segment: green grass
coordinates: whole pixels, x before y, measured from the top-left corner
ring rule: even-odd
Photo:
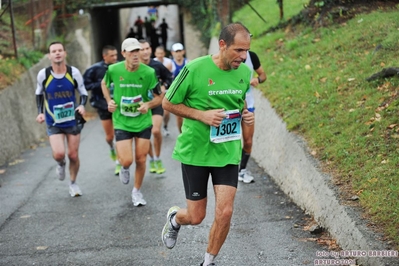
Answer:
[[[316,156],[323,164],[325,169],[341,182],[350,184],[354,193],[358,194],[365,214],[382,229],[387,237],[392,240],[395,246],[399,248],[399,186],[397,170],[399,166],[399,78],[392,78],[368,82],[364,79],[385,68],[392,66],[399,67],[399,23],[397,10],[387,11],[377,10],[368,14],[360,14],[343,24],[322,28],[314,29],[304,26],[295,26],[294,30],[277,32],[256,38],[265,29],[259,29],[262,22],[254,15],[248,16],[251,11],[247,7],[234,14],[234,21],[242,21],[255,35],[250,48],[260,56],[262,64],[268,75],[267,81],[260,87],[273,106],[287,124],[287,129],[304,136],[310,147],[317,152]],[[278,24],[278,7],[275,0],[261,1],[251,1],[252,6],[259,6],[258,11],[273,24]],[[290,1],[292,9],[286,11],[286,16],[297,14],[302,7],[303,1]],[[379,44],[383,48],[375,50]]]
[[[257,0],[255,1],[250,1],[250,5],[256,10],[256,12],[248,5],[246,5],[238,11],[233,14],[233,21],[237,21],[241,22],[246,25],[255,38],[256,37],[272,26],[276,26],[280,21],[279,7],[278,6],[276,0]],[[284,10],[284,17],[282,21],[286,20],[297,14],[303,8],[305,4],[309,3],[309,0],[292,0],[290,1],[285,1]],[[259,13],[260,17],[255,13],[257,12]]]

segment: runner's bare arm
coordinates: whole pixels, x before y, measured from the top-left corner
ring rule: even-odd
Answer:
[[[101,82],[101,86],[104,97],[106,100],[108,104],[108,110],[109,112],[113,112],[115,111],[117,106],[114,101],[115,100],[111,99],[110,93],[108,88],[107,87],[104,78]]]

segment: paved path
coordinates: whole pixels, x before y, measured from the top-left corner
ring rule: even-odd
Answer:
[[[165,249],[161,241],[161,232],[168,208],[173,205],[184,206],[185,201],[179,163],[170,158],[177,132],[174,117],[171,117],[171,136],[164,138],[163,157],[167,170],[164,175],[146,174],[142,191],[147,202],[146,207],[133,207],[131,200],[132,181],[127,185],[122,185],[117,177],[113,175],[114,166],[108,156],[108,150],[100,122],[97,118],[87,123],[82,133],[80,153],[81,167],[78,178],[78,183],[83,192],[83,197],[71,198],[68,193],[68,181],[58,181],[55,176],[55,164],[51,157],[51,151],[46,141],[36,149],[30,150],[21,155],[21,160],[6,169],[6,173],[0,175],[0,265],[177,265],[199,265],[205,252],[208,232],[212,221],[213,211],[213,194],[210,189],[208,216],[200,226],[184,226],[180,232],[177,246],[172,250]],[[293,224],[304,224],[305,214],[290,201],[254,162],[250,160],[249,167],[255,175],[256,182],[252,184],[239,184],[231,230],[226,242],[217,259],[217,265],[312,265],[318,251],[324,249],[313,241],[307,241],[312,235]]]

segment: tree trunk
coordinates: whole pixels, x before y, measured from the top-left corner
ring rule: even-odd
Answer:
[[[283,2],[283,0],[277,0],[278,5],[279,7],[280,15],[280,19],[281,21],[284,17]]]

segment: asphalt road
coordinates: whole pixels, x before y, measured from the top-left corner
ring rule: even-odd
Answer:
[[[208,215],[201,225],[181,227],[177,245],[170,251],[162,245],[161,231],[164,224],[167,210],[174,205],[184,206],[185,200],[179,162],[170,158],[177,134],[174,117],[171,117],[170,136],[164,138],[162,158],[167,170],[165,174],[161,175],[147,173],[141,190],[148,204],[143,207],[134,207],[131,201],[132,180],[128,185],[123,185],[113,173],[114,165],[108,156],[108,147],[105,142],[99,118],[87,122],[82,133],[80,152],[81,166],[78,178],[78,183],[83,193],[82,197],[70,198],[68,191],[68,175],[65,181],[60,181],[56,178],[55,171],[56,164],[51,157],[51,150],[47,141],[35,148],[27,151],[0,176],[0,265],[185,265],[200,265],[206,249],[208,232],[212,221],[214,206],[213,191],[209,188]],[[255,183],[249,184],[239,183],[230,233],[216,261],[218,265],[266,265],[270,266],[291,265],[313,265],[313,260],[318,258],[316,252],[325,249],[309,239],[313,236],[302,228],[306,215],[285,196],[263,170],[258,167],[251,159],[248,167],[255,176]],[[134,165],[130,169],[133,174]]]

